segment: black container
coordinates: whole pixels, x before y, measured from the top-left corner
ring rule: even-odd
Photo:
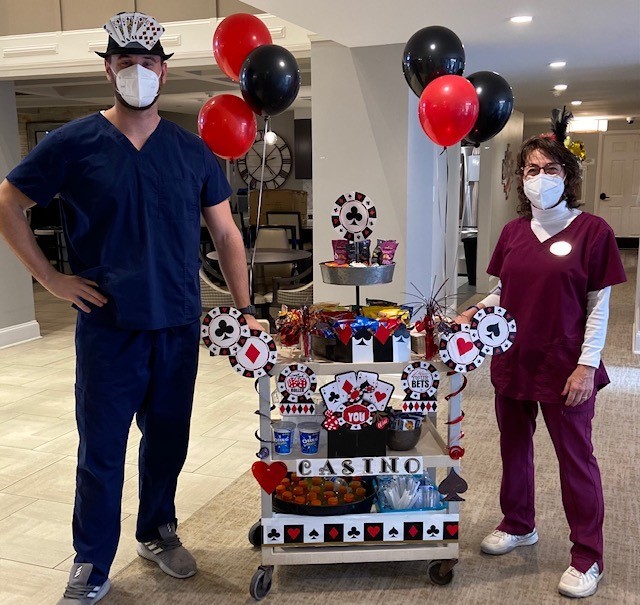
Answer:
[[[328,449],[327,458],[358,457],[386,456],[387,428],[379,429],[374,426],[366,426],[359,430],[352,430],[345,428],[341,428],[337,430],[327,431],[328,439]]]

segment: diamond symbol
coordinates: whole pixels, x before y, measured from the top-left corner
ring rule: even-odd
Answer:
[[[260,354],[260,352],[252,343],[249,348],[247,350],[245,354],[248,359],[253,363],[256,361]]]
[[[329,531],[329,534],[332,539],[336,539],[336,538],[339,534],[338,530],[334,527]]]
[[[309,408],[306,404],[303,408],[303,410],[305,414],[309,411]]]
[[[415,525],[412,525],[408,532],[411,536],[414,539],[418,532],[418,530]]]

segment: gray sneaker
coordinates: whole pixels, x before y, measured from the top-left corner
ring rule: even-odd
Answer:
[[[176,528],[174,523],[169,523],[161,526],[158,528],[161,538],[159,539],[147,542],[138,542],[137,547],[137,553],[142,557],[158,564],[163,571],[172,577],[182,579],[193,576],[197,572],[197,567],[195,559],[182,545],[175,532]]]
[[[91,605],[98,602],[109,592],[111,582],[107,579],[102,585],[88,585],[89,577],[93,569],[93,565],[88,563],[79,563],[73,565],[71,569],[69,581],[65,590],[63,597],[58,601],[57,605]]]

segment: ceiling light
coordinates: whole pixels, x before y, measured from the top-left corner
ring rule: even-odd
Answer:
[[[582,104],[582,101],[580,100],[573,100],[575,101],[571,101],[571,104],[575,106],[578,106]]]
[[[559,91],[564,91],[569,87],[565,84],[559,84],[554,86],[554,90]]]
[[[520,24],[526,23],[530,23],[534,17],[530,16],[515,16],[510,18],[510,22]]]
[[[555,62],[551,62],[549,65],[549,67],[557,69],[562,68],[566,66],[566,62],[564,61],[557,61]]]
[[[583,132],[581,133],[590,132],[603,132],[607,131],[608,125],[608,119],[582,117],[574,118],[569,122],[568,131],[572,133]]]

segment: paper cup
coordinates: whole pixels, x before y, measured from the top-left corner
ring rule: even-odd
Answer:
[[[272,427],[274,440],[274,449],[275,453],[284,455],[291,454],[293,443],[293,437],[296,425],[292,422],[284,421],[279,421],[272,423]]]
[[[300,440],[301,453],[306,455],[317,454],[319,449],[320,432],[321,426],[319,423],[311,422],[300,423],[298,427]]]

